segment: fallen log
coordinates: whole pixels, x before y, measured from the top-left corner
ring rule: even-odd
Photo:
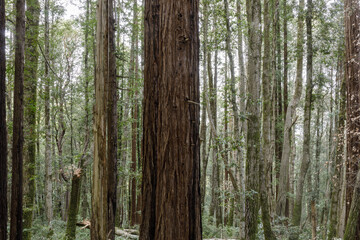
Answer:
[[[115,235],[121,236],[131,239],[138,239],[138,236],[136,235],[131,234],[125,231],[118,228],[115,228]]]
[[[115,228],[115,235],[124,237],[128,239],[138,239],[138,236],[133,234],[134,232],[135,234],[139,231],[136,230],[130,229],[124,229],[124,230],[117,228]],[[84,220],[86,221],[76,223],[77,226],[81,227],[81,229],[90,229],[91,224],[90,221]]]

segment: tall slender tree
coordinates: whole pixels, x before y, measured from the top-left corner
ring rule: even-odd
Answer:
[[[7,192],[7,139],[6,114],[6,67],[5,44],[5,0],[0,0],[0,195],[5,197],[0,197],[0,240],[7,240],[7,222],[8,218],[7,209]]]
[[[307,60],[306,91],[304,113],[304,128],[303,153],[303,157],[301,165],[301,170],[298,181],[297,186],[297,191],[294,209],[293,216],[293,225],[299,226],[301,218],[302,197],[303,191],[303,185],[307,171],[309,167],[310,161],[310,127],[311,117],[312,95],[312,88],[313,90],[312,81],[312,68],[313,70],[312,61],[312,55],[313,57],[312,48],[312,0],[307,0],[307,14],[306,18],[307,38]]]
[[[24,140],[25,138],[24,147],[24,213],[24,239],[29,240],[31,239],[31,229],[33,218],[35,194],[35,188],[36,144],[37,133],[36,132],[36,122],[37,100],[37,77],[38,59],[39,55],[38,50],[39,20],[40,16],[40,4],[38,0],[28,0],[26,14],[27,19],[26,30],[24,80],[24,103],[25,107],[24,112]]]
[[[312,98],[312,91],[313,87],[312,80],[313,68],[312,61],[313,63],[312,36],[312,17],[313,5],[312,0],[307,0],[306,24],[307,36],[307,55],[306,78],[306,91],[304,111],[304,125],[303,134],[304,138],[303,143],[303,156],[301,164],[301,169],[298,180],[297,185],[296,196],[293,213],[292,220],[292,224],[299,227],[302,213],[302,204],[304,183],[307,172],[309,167],[310,161],[310,124],[311,120]],[[291,239],[298,239],[298,234],[294,234]]]
[[[207,174],[206,174],[208,162],[207,147],[207,136],[206,111],[207,111],[206,107],[207,103],[206,100],[206,95],[208,90],[207,77],[208,72],[207,69],[207,64],[208,42],[208,31],[209,17],[209,13],[208,9],[209,1],[205,0],[203,4],[203,13],[204,18],[203,33],[203,45],[202,43],[203,51],[203,88],[202,93],[203,93],[202,97],[201,122],[200,134],[201,148],[201,161],[202,165],[201,172],[200,184],[201,190],[201,197],[202,213],[204,213],[205,198],[206,190],[206,180]]]
[[[305,3],[304,0],[300,0],[299,4],[299,8],[297,26],[297,36],[296,51],[297,57],[296,74],[295,91],[292,99],[289,104],[286,114],[286,120],[284,124],[284,135],[281,162],[280,168],[279,185],[279,189],[277,197],[277,204],[276,209],[277,215],[281,216],[285,216],[287,199],[289,172],[290,146],[291,129],[293,126],[293,120],[296,110],[298,104],[300,100],[302,94],[303,68],[303,59],[304,27],[304,16],[303,12]]]
[[[99,0],[97,6],[96,65],[95,92],[94,127],[94,157],[93,170],[92,197],[91,240],[98,240],[115,239],[116,189],[116,158],[117,150],[116,145],[117,135],[116,98],[117,100],[116,89],[116,75],[114,35],[113,1],[103,0]]]
[[[52,221],[53,217],[52,190],[53,188],[52,183],[53,179],[52,178],[52,169],[51,146],[51,137],[50,114],[50,87],[49,64],[49,53],[50,49],[49,38],[50,34],[49,23],[49,13],[50,9],[49,2],[51,0],[45,0],[44,12],[45,16],[45,29],[44,33],[45,51],[44,55],[45,59],[45,72],[44,76],[45,80],[45,88],[44,97],[45,107],[44,111],[45,115],[45,209],[47,221],[50,223]]]
[[[23,132],[23,126],[24,106],[23,102],[24,82],[24,56],[25,34],[25,0],[16,0],[16,23],[15,46],[15,66],[14,89],[14,95],[13,128],[12,164],[12,180],[11,203],[10,240],[21,240],[23,235],[23,216],[22,212],[23,204],[23,145],[24,141]]]
[[[261,184],[260,189],[260,201],[264,231],[265,239],[276,239],[274,234],[271,228],[271,223],[268,200],[268,194],[267,190],[268,180],[268,169],[271,169],[272,162],[271,139],[271,125],[272,107],[271,64],[270,37],[271,29],[270,6],[273,2],[269,0],[265,0],[264,5],[264,49],[263,64],[262,87],[262,96],[263,100],[262,107],[262,157],[263,159],[259,161],[259,176]]]
[[[238,0],[237,0],[236,5],[237,9],[236,12],[238,28],[237,40],[238,56],[239,71],[240,81],[240,92],[239,90],[240,95],[239,114],[244,114],[246,110],[246,77],[244,60],[243,41],[243,22],[242,3]],[[239,204],[240,226],[239,237],[240,239],[244,238],[245,232],[244,233],[245,225],[245,203],[244,194],[239,193]],[[239,161],[238,163],[240,186],[241,184],[241,189],[245,189],[245,182],[244,155],[244,149],[242,155],[237,157]],[[247,130],[246,132],[247,126],[243,120],[240,124],[241,124],[241,135],[246,139]]]
[[[200,118],[199,67],[198,0],[185,1],[169,0],[145,0],[145,45],[144,120],[143,127],[144,133],[143,142],[142,219],[140,230],[140,239],[172,239],[176,240],[185,239],[201,240],[201,221],[200,176],[200,153],[199,122]]]
[[[332,182],[332,187],[330,207],[330,212],[329,217],[330,223],[328,231],[328,239],[333,239],[334,237],[338,237],[337,225],[339,220],[338,217],[338,213],[340,209],[340,205],[341,201],[340,199],[341,187],[341,173],[343,168],[344,156],[344,146],[345,134],[344,132],[346,116],[346,84],[345,80],[343,76],[343,67],[342,60],[343,56],[340,56],[338,62],[338,75],[337,80],[340,86],[339,101],[339,113],[337,126],[335,158],[334,167],[333,177]]]
[[[131,181],[131,198],[130,217],[130,225],[133,226],[137,223],[136,215],[137,193],[137,179],[136,175],[137,169],[137,151],[138,119],[138,105],[137,101],[138,89],[137,91],[138,86],[137,82],[138,82],[138,25],[138,7],[137,0],[134,0],[133,7],[133,16],[131,44],[130,63],[130,75],[132,83],[133,90],[132,99],[133,97],[132,112],[131,110],[132,117],[131,132],[132,136],[131,147],[131,156],[132,160],[131,165],[131,169],[132,173],[130,177]]]
[[[247,139],[246,162],[246,187],[245,210],[245,239],[250,240],[256,239],[258,221],[259,199],[259,172],[260,150],[260,145],[261,141],[260,136],[260,105],[258,100],[260,97],[260,82],[261,72],[260,74],[262,36],[261,23],[261,0],[246,0],[246,6],[248,25],[248,44],[249,48],[248,57],[247,90],[248,96],[246,108],[248,113],[247,122]]]

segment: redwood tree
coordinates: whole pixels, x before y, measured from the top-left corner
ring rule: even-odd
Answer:
[[[38,0],[27,0],[27,9],[26,14],[27,18],[26,31],[25,56],[24,77],[24,147],[24,175],[25,173],[24,182],[24,229],[29,229],[24,232],[24,239],[31,239],[31,231],[29,231],[32,226],[34,207],[35,195],[35,186],[36,148],[36,140],[37,136],[36,127],[37,97],[37,78],[38,58],[39,54],[37,49],[39,30],[40,4]]]
[[[115,238],[115,222],[116,200],[116,154],[117,150],[116,145],[117,136],[116,113],[116,102],[117,98],[116,91],[116,71],[115,58],[113,6],[114,2],[106,0],[98,0],[97,10],[96,59],[95,92],[94,123],[94,154],[93,171],[92,194],[92,204],[91,237],[92,240],[106,240]]]
[[[360,209],[360,175],[358,163],[360,155],[360,137],[358,133],[360,126],[360,120],[359,116],[360,112],[360,98],[359,94],[360,88],[360,79],[359,75],[360,67],[360,45],[359,47],[360,33],[359,27],[360,21],[360,11],[359,0],[345,0],[345,32],[346,62],[345,75],[347,87],[347,149],[346,172],[346,198],[347,206],[346,210],[347,222],[344,239],[359,239],[360,235],[359,231]]]
[[[201,239],[201,210],[200,187],[200,150],[199,127],[200,114],[199,93],[199,67],[198,0],[183,1],[173,0],[145,0],[145,37],[144,102],[143,143],[142,220],[140,230],[140,239]]]
[[[25,0],[16,0],[16,23],[15,46],[15,66],[14,89],[14,103],[13,126],[13,135],[12,158],[12,180],[11,205],[10,240],[17,240],[22,239],[22,235],[23,223],[22,219],[23,177],[23,144],[24,140],[23,135],[23,111],[24,107],[23,103],[24,73],[24,54],[25,32]]]

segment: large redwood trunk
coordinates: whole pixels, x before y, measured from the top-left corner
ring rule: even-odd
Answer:
[[[360,120],[359,116],[360,112],[360,98],[359,94],[360,88],[360,79],[358,75],[360,68],[359,64],[360,60],[360,54],[359,52],[360,48],[358,44],[360,31],[359,32],[360,9],[358,0],[345,0],[345,30],[346,52],[346,59],[347,63],[345,69],[345,74],[347,86],[347,122],[348,126],[347,139],[347,156],[346,167],[347,171],[346,178],[347,185],[346,192],[346,202],[351,203],[358,168],[358,164],[357,162],[360,156],[358,149],[360,148],[360,144],[359,137],[356,133],[360,126]],[[346,213],[346,218],[348,217],[350,209],[350,204],[347,204]]]
[[[151,239],[194,240],[201,239],[201,225],[200,174],[200,150],[199,127],[200,112],[199,95],[199,69],[198,0],[183,1],[173,0],[145,0],[145,62],[143,143],[142,218],[140,230],[140,239]]]

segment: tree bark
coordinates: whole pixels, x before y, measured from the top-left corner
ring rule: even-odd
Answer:
[[[207,147],[207,141],[206,108],[206,95],[208,90],[207,87],[207,68],[208,34],[209,15],[208,10],[208,2],[205,0],[203,8],[204,21],[203,30],[203,69],[203,90],[201,116],[201,127],[200,131],[201,151],[201,160],[202,164],[201,173],[200,183],[201,191],[201,199],[202,213],[204,214],[205,199],[206,189],[206,180],[207,174],[206,174],[208,162]]]
[[[116,148],[117,132],[117,127],[116,102],[117,96],[115,56],[114,31],[113,6],[113,1],[99,0],[97,8],[97,24],[96,67],[95,90],[94,130],[94,154],[92,192],[92,217],[91,240],[106,240],[115,238],[115,223],[116,201],[116,160],[117,152]]]
[[[296,109],[301,97],[302,91],[302,81],[303,61],[304,23],[303,24],[304,18],[303,12],[304,6],[304,0],[300,0],[299,5],[298,27],[297,38],[297,66],[296,75],[295,90],[294,95],[288,107],[286,114],[286,120],[284,126],[284,130],[283,147],[281,160],[279,182],[279,190],[277,198],[277,204],[276,209],[277,215],[281,216],[285,216],[286,205],[287,199],[289,172],[290,144],[290,138],[291,128],[293,124],[293,119]]]
[[[258,222],[257,222],[259,206],[259,163],[261,155],[260,154],[260,108],[258,100],[260,97],[260,81],[261,47],[262,43],[261,38],[261,0],[247,0],[246,5],[248,25],[248,44],[249,48],[248,57],[248,65],[247,90],[248,96],[246,108],[248,113],[247,122],[247,131],[246,170],[246,176],[245,219],[245,240],[252,240],[256,239],[257,229]]]
[[[44,94],[45,106],[45,210],[48,223],[52,221],[53,217],[52,194],[52,170],[51,147],[51,137],[50,114],[50,87],[49,68],[48,64],[45,64],[45,90]],[[45,58],[49,60],[49,0],[45,0]]]
[[[272,1],[268,0],[265,0],[264,5],[264,49],[263,64],[262,87],[262,122],[263,120],[262,129],[262,157],[263,159],[259,161],[259,174],[261,186],[260,187],[260,203],[262,215],[262,219],[265,239],[268,240],[276,239],[271,227],[271,221],[268,200],[268,194],[267,190],[268,182],[268,177],[269,169],[271,169],[272,163],[272,157],[273,157],[271,145],[271,127],[272,105],[272,101],[271,70],[270,31],[271,27],[270,8]]]
[[[242,11],[240,0],[236,1],[237,10],[236,15],[237,15],[238,31],[237,38],[238,44],[238,54],[240,82],[240,97],[239,112],[244,115],[246,110],[246,81],[246,76],[244,63],[243,42]],[[245,237],[245,194],[240,192],[238,204],[239,204],[240,225],[239,238],[242,239]],[[244,170],[245,162],[245,156],[244,151],[241,156],[238,156],[238,166],[240,185],[242,190],[246,189],[245,188],[245,168]],[[241,125],[241,134],[245,139],[247,134],[247,129],[246,122],[242,120]]]
[[[359,47],[360,33],[359,27],[360,21],[360,6],[358,0],[346,0],[344,5],[345,9],[345,32],[346,62],[345,75],[347,86],[347,145],[346,174],[346,201],[347,205],[346,210],[346,215],[347,221],[344,239],[358,239],[360,236],[359,230],[360,214],[359,202],[360,186],[360,176],[358,162],[360,155],[360,139],[358,132],[360,125],[360,120],[359,116],[360,112],[360,98],[359,94],[360,88],[360,80],[359,76],[360,66],[360,45]]]
[[[24,239],[29,240],[31,239],[31,230],[34,210],[35,190],[35,181],[36,151],[36,144],[37,134],[36,130],[37,90],[37,76],[38,60],[39,54],[37,48],[39,31],[40,3],[36,0],[27,0],[27,9],[26,13],[27,19],[26,31],[25,54],[24,81],[24,102],[25,106],[24,115],[24,163],[24,207],[23,213],[24,217]]]
[[[185,239],[201,240],[201,216],[200,181],[200,150],[199,127],[200,114],[199,73],[199,54],[198,13],[199,1],[157,0],[153,1],[147,0],[145,4],[145,63],[143,140],[143,145],[142,216],[142,221],[140,229],[140,239],[172,239],[176,240]]]
[[[5,43],[5,0],[0,0],[0,195],[4,197],[0,197],[0,240],[7,240],[7,226],[8,216],[7,195],[7,146],[7,136],[6,113],[6,66]]]
[[[23,216],[22,212],[23,202],[23,147],[24,140],[23,133],[23,116],[24,106],[23,102],[24,72],[24,54],[25,32],[25,0],[16,0],[16,24],[15,47],[15,66],[14,89],[13,134],[12,159],[12,180],[11,203],[11,207],[10,236],[10,240],[21,240],[23,235]]]
[[[346,218],[348,218],[356,180],[356,176],[359,168],[358,165],[358,160],[360,156],[360,151],[359,153],[360,145],[359,136],[356,134],[360,126],[360,118],[358,117],[360,113],[360,98],[359,94],[360,88],[360,79],[358,74],[360,70],[359,61],[360,63],[360,48],[358,44],[360,31],[359,29],[360,19],[360,8],[358,0],[346,0],[344,5],[345,9],[345,34],[346,60],[345,75],[347,86],[347,151],[346,170],[347,168],[346,177],[346,200],[347,204],[346,211]]]
[[[90,30],[88,25],[89,21],[90,11],[90,0],[86,0],[86,17],[85,36],[84,40],[85,44],[84,62],[85,80],[84,92],[85,102],[85,141],[89,141],[90,137],[90,110],[91,112],[89,101],[89,91],[90,93],[89,84],[91,76],[90,74],[89,59],[89,51],[90,47],[89,40],[89,32]],[[86,166],[82,169],[83,173],[81,179],[81,194],[82,198],[81,207],[82,211],[81,213],[82,219],[86,219],[88,212],[89,208],[89,204],[87,198],[88,187],[87,186],[87,168]]]

